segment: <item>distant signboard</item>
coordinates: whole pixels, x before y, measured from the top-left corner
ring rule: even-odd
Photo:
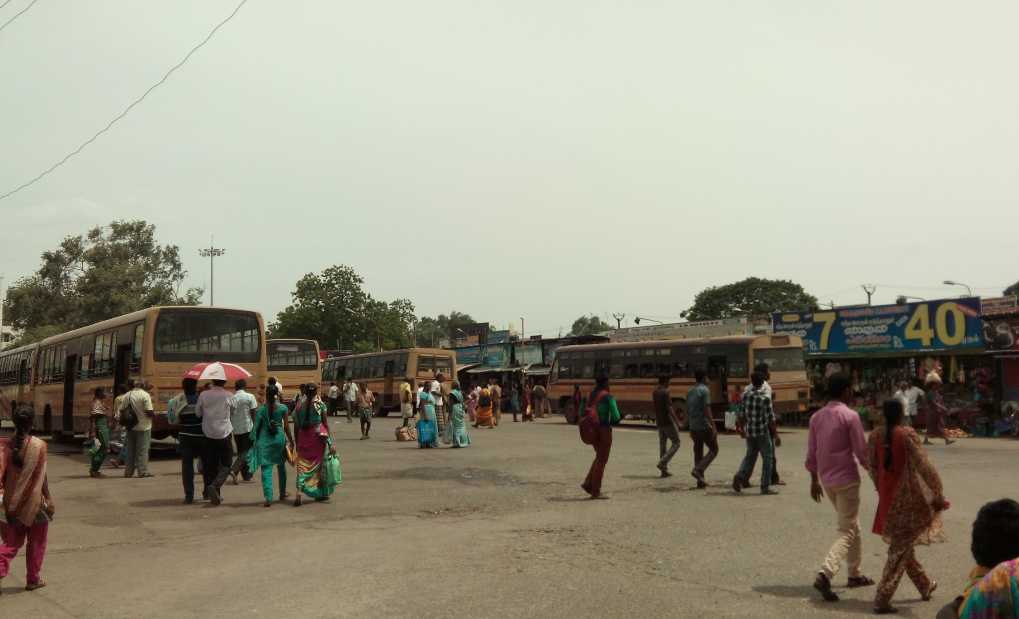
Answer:
[[[773,326],[775,334],[786,333],[803,337],[805,353],[812,354],[868,353],[952,350],[983,347],[984,343],[983,324],[980,319],[980,298],[964,298],[897,305],[859,307],[812,312],[774,313]]]
[[[624,328],[610,331],[608,335],[611,342],[628,342],[716,337],[742,335],[749,335],[752,329],[746,318],[732,318],[719,320],[674,323]]]
[[[482,348],[479,346],[455,348],[457,365],[470,365],[482,363]]]
[[[543,360],[542,345],[540,341],[538,342],[528,342],[515,344],[514,357],[517,365],[522,365],[541,364]]]
[[[1019,351],[1019,316],[992,318],[984,317],[984,339],[988,349],[996,351]]]
[[[986,317],[1019,313],[1019,297],[1015,296],[1002,297],[983,299],[981,301],[981,314]]]

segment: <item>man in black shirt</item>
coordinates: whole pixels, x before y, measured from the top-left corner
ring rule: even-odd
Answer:
[[[659,379],[659,385],[653,393],[653,398],[660,449],[660,459],[657,465],[662,478],[672,476],[668,471],[668,464],[680,447],[679,428],[668,387],[670,378],[662,375]],[[671,447],[666,451],[666,441],[671,440]]]

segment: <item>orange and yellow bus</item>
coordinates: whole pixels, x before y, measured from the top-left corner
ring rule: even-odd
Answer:
[[[316,383],[320,381],[321,365],[318,342],[314,340],[300,339],[272,339],[267,342],[268,351],[267,370],[269,376],[274,376],[281,386],[283,402],[291,402],[298,396],[300,384]]]
[[[153,428],[154,438],[163,438],[171,433],[165,418],[166,404],[179,391],[183,374],[197,362],[220,361],[237,363],[252,373],[251,385],[256,387],[259,398],[263,395],[266,376],[266,352],[264,323],[258,312],[233,309],[183,306],[179,307],[152,307],[47,338],[40,343],[0,353],[0,367],[17,368],[13,373],[3,373],[2,393],[6,399],[32,404],[38,417],[37,426],[40,430],[66,436],[87,431],[93,390],[100,386],[112,395],[115,384],[124,384],[129,378],[153,385],[152,397],[157,413]]]
[[[419,383],[443,375],[446,387],[455,379],[456,358],[455,351],[435,348],[411,348],[389,351],[328,358],[324,361],[321,378],[320,393],[325,393],[333,381],[340,387],[346,380],[353,380],[358,383],[366,383],[371,391],[376,394],[376,414],[383,416],[400,409],[399,384],[406,379],[415,391]]]
[[[739,396],[749,382],[752,369],[763,362],[769,365],[776,414],[806,413],[809,401],[809,385],[805,368],[802,340],[797,336],[777,335],[735,336],[715,338],[565,346],[558,349],[551,373],[548,393],[550,402],[573,423],[572,396],[574,385],[579,386],[585,398],[594,387],[595,376],[609,376],[611,390],[625,416],[654,420],[652,397],[659,376],[667,375],[671,377],[670,389],[677,413],[685,427],[686,395],[695,383],[694,372],[703,368],[708,374],[714,419],[718,422],[724,421],[724,413],[731,401]]]

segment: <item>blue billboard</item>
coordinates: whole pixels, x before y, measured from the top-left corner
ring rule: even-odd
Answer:
[[[980,318],[980,298],[964,298],[897,305],[871,306],[809,312],[773,313],[773,327],[776,334],[798,335],[803,339],[805,352],[809,354],[828,354],[947,351],[983,347],[983,324]]]

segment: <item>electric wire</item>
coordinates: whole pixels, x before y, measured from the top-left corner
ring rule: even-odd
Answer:
[[[9,25],[34,6],[39,0],[32,0],[25,8],[20,11],[16,13],[8,20],[1,25],[0,26],[0,33]],[[0,5],[0,10],[10,2],[9,0],[2,5]]]

